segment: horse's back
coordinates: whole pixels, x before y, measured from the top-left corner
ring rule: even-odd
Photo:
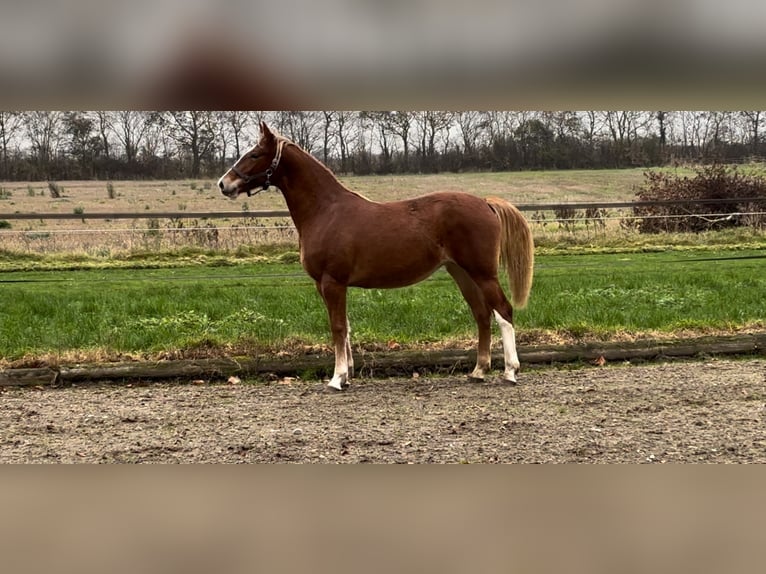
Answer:
[[[302,237],[303,262],[305,270],[317,280],[326,273],[346,285],[379,288],[400,287],[416,283],[426,278],[445,263],[451,261],[468,270],[491,275],[496,271],[499,245],[499,220],[486,200],[469,194],[457,192],[436,192],[414,198],[386,203],[372,202],[356,196],[335,204],[316,227]]]
[[[350,284],[365,286],[396,287],[415,283],[426,278],[446,262],[453,261],[465,268],[479,268],[491,274],[495,271],[499,244],[499,222],[496,215],[484,199],[460,192],[435,192],[411,199],[386,203],[369,203],[349,217],[346,241],[350,242],[347,255],[340,256],[353,261],[353,270],[349,276]]]

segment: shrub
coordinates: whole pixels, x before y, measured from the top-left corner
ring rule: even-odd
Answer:
[[[575,208],[567,206],[562,206],[554,209],[555,218],[559,221],[559,225],[563,227],[569,232],[573,232],[578,214],[578,212]]]
[[[107,189],[107,194],[109,199],[115,199],[116,197],[116,192],[113,183],[109,180],[106,185]]]
[[[154,237],[156,238],[160,236],[160,221],[155,218],[150,218],[147,222],[147,229],[145,233],[147,237]]]
[[[642,233],[675,232],[699,232],[741,226],[763,227],[766,223],[765,215],[741,215],[763,211],[766,204],[766,180],[760,175],[740,173],[736,167],[714,164],[698,168],[694,177],[682,177],[665,172],[644,172],[646,183],[636,191],[637,201],[669,201],[684,200],[684,203],[667,205],[633,206],[633,214],[638,217],[637,228]],[[736,199],[755,198],[764,201],[736,201]],[[701,203],[700,200],[722,200],[714,203]]]
[[[64,191],[63,186],[61,186],[55,182],[49,180],[48,186],[51,198],[58,198],[62,197]]]

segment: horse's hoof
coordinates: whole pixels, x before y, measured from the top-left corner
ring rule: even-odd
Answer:
[[[474,382],[485,382],[485,372],[482,370],[477,368],[472,371],[468,376],[469,381]]]
[[[348,383],[346,377],[340,376],[334,376],[329,382],[327,386],[333,389],[340,391],[347,387]]]
[[[503,382],[513,386],[517,385],[517,383],[516,376],[514,371],[507,371],[506,373],[505,371],[503,378]]]

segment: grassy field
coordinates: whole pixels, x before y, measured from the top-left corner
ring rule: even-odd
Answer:
[[[477,173],[449,173],[430,175],[340,176],[340,180],[351,189],[377,201],[389,201],[441,190],[458,190],[482,196],[497,195],[516,203],[568,202],[573,201],[628,200],[633,197],[634,187],[643,181],[643,169],[622,169],[618,170],[589,170]],[[170,180],[166,181],[112,181],[114,198],[109,197],[107,181],[72,181],[60,182],[64,190],[61,198],[51,199],[46,182],[0,182],[5,192],[0,202],[0,219],[3,212],[32,212],[73,213],[77,207],[88,213],[109,212],[142,212],[177,211],[209,211],[240,210],[244,204],[250,210],[286,208],[280,193],[273,190],[251,198],[243,197],[233,202],[220,195],[214,180]]]
[[[0,361],[8,363],[31,357],[46,357],[48,361],[116,358],[122,355],[158,356],[287,351],[298,352],[307,346],[323,345],[330,341],[326,314],[312,283],[296,263],[250,263],[234,265],[203,265],[150,269],[102,269],[3,273],[1,286]],[[529,307],[516,315],[521,344],[585,338],[611,339],[651,333],[730,331],[765,327],[762,293],[766,292],[766,276],[760,251],[701,251],[683,252],[540,256],[537,260],[536,276]],[[476,330],[466,304],[447,274],[440,271],[430,279],[413,287],[395,290],[350,290],[349,303],[353,342],[356,348],[377,348],[381,346],[470,345]]]
[[[173,219],[154,217],[159,212],[190,212],[283,210],[287,207],[278,191],[264,192],[252,198],[241,197],[234,202],[223,198],[211,180],[182,180],[178,181],[111,181],[112,198],[106,181],[62,182],[63,198],[51,198],[45,182],[0,182],[0,258],[10,255],[88,257],[106,262],[183,248],[238,254],[249,254],[278,245],[284,250],[296,250],[297,236],[289,218],[259,219],[251,216],[221,219],[197,218]],[[375,200],[385,201],[410,197],[438,190],[460,190],[483,196],[501,196],[516,204],[528,204],[595,201],[624,201],[633,199],[636,187],[643,182],[643,169],[591,170],[340,177],[347,186]],[[599,213],[598,220],[583,219],[584,211],[578,212],[576,222],[554,221],[554,212],[527,212],[539,248],[618,247],[628,244],[656,248],[671,244],[732,244],[728,236],[642,237],[629,225],[630,209]],[[3,213],[64,213],[68,214],[145,213],[146,218],[137,219],[3,220]],[[762,231],[757,237],[736,237],[733,244],[752,244],[763,239]],[[692,174],[689,168],[678,168],[675,173]]]
[[[0,363],[115,358],[125,354],[151,356],[292,351],[328,343],[327,316],[313,285],[298,265],[297,238],[288,221],[241,219],[207,221],[151,219],[151,214],[163,211],[204,211],[286,209],[278,191],[230,202],[219,195],[213,181],[113,182],[114,198],[109,198],[106,182],[63,182],[64,198],[51,199],[45,183],[2,183],[1,213],[24,212],[146,212],[147,220],[13,221],[11,227],[0,227]],[[582,220],[566,225],[528,213],[536,239],[537,268],[530,306],[516,315],[521,344],[593,338],[608,339],[764,328],[765,316],[761,293],[766,292],[762,258],[766,251],[766,234],[763,230],[739,229],[698,234],[641,235],[620,221],[625,214],[613,213],[600,222]],[[398,346],[474,346],[475,327],[467,307],[448,275],[442,272],[412,288],[391,291],[351,290],[349,300],[353,342],[359,348]],[[515,203],[630,200],[643,180],[643,169],[351,177],[340,178],[351,188],[375,200],[387,201],[447,188],[504,197]]]
[[[284,199],[278,191],[271,190],[251,198],[241,197],[234,201],[223,198],[213,180],[182,180],[178,181],[118,181],[109,183],[101,181],[78,181],[62,182],[62,198],[51,198],[46,182],[0,182],[0,224],[4,213],[60,213],[64,214],[135,213],[146,214],[146,219],[7,220],[0,227],[0,248],[17,253],[34,254],[76,254],[108,258],[139,252],[171,250],[183,246],[233,252],[243,246],[282,243],[289,247],[298,243],[290,219],[258,219],[253,217],[176,219],[156,218],[154,214],[165,212],[196,212],[231,211],[247,213],[263,210],[286,210]],[[411,197],[439,190],[459,190],[482,196],[501,196],[514,203],[627,199],[633,196],[634,186],[642,180],[642,169],[618,170],[522,172],[340,177],[348,187],[374,200],[387,201]],[[556,234],[557,225],[540,225],[539,234]]]

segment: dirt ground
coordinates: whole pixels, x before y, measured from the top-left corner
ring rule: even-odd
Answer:
[[[691,462],[720,463],[766,462],[766,359],[753,359],[557,369],[528,370],[520,374],[517,387],[495,381],[471,382],[461,377],[424,377],[380,379],[354,379],[351,388],[338,394],[319,381],[282,380],[219,384],[162,383],[104,384],[59,388],[7,388],[0,390],[0,462],[171,463],[325,462],[340,463],[549,463],[553,462],[632,463]]]

